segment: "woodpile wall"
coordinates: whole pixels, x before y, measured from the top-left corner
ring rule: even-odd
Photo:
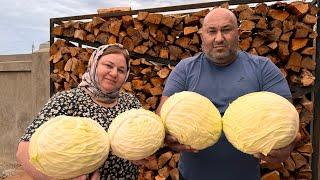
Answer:
[[[114,43],[121,43],[133,54],[139,55],[143,58],[133,58],[131,62],[131,70],[129,78],[123,87],[125,91],[134,93],[139,99],[145,109],[155,110],[159,102],[165,81],[176,63],[184,58],[192,56],[201,51],[201,40],[198,32],[201,27],[204,17],[210,10],[206,9],[194,13],[166,15],[144,12],[139,12],[137,16],[128,15],[110,18],[94,17],[88,21],[67,21],[58,26],[54,27],[51,33],[58,39],[51,45],[50,54],[50,60],[53,67],[51,78],[55,92],[76,87],[86,69],[88,60],[94,49],[76,47],[71,41],[86,45],[96,45]],[[316,15],[318,10],[315,6],[302,2],[295,2],[290,4],[280,3],[269,6],[265,4],[259,4],[254,7],[246,5],[239,5],[233,10],[239,20],[240,28],[240,48],[245,51],[267,57],[280,68],[289,83],[294,97],[293,102],[300,115],[300,131],[302,138],[289,159],[283,163],[270,164],[261,162],[261,167],[263,174],[262,179],[311,179],[311,162],[312,146],[310,140],[310,123],[313,118],[313,103],[310,93],[315,79],[314,72],[316,63],[315,58],[315,45],[314,41],[317,35],[314,29],[317,19]],[[150,158],[149,163],[140,168],[140,179],[178,179],[177,163],[179,159],[179,153],[169,152],[159,153]]]

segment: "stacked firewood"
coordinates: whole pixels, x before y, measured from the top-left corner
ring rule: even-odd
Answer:
[[[148,161],[144,166],[139,169],[139,180],[147,180],[151,179],[160,180],[170,179],[175,180],[179,180],[178,162],[181,154],[168,151],[158,156],[154,155],[150,157],[148,157]]]
[[[186,16],[165,16],[161,14],[154,14],[140,11],[136,19],[131,16],[126,16],[109,18],[93,17],[92,21],[83,23],[83,22],[77,22],[69,21],[60,26],[53,27],[53,35],[58,36],[69,37],[89,42],[97,42],[102,44],[119,43],[123,44],[129,51],[141,54],[146,54],[154,57],[158,57],[173,60],[180,60],[184,58],[192,56],[194,53],[199,52],[200,42],[199,34],[197,34],[200,26],[200,19],[204,17],[208,10],[206,10]]]
[[[171,72],[171,66],[165,66],[151,63],[142,58],[140,59],[136,59],[131,61],[131,70],[129,78],[127,82],[123,85],[123,89],[128,92],[134,93],[138,98],[145,109],[154,111],[157,107],[160,101],[164,85],[165,80]]]
[[[159,103],[165,81],[174,66],[152,62],[153,59],[165,59],[174,64],[184,58],[192,56],[201,51],[201,41],[199,33],[204,16],[208,13],[209,9],[187,14],[166,15],[141,12],[135,17],[127,15],[119,17],[94,17],[88,21],[67,21],[53,28],[54,36],[60,38],[52,45],[50,50],[52,67],[51,78],[55,92],[76,87],[86,69],[89,58],[93,51],[93,48],[81,48],[63,39],[87,45],[98,44],[121,43],[133,54],[145,55],[145,58],[132,58],[131,63],[131,69],[129,79],[123,86],[123,90],[134,93],[140,100],[144,108],[154,111]],[[239,20],[240,28],[240,48],[251,53],[267,57],[280,68],[283,74],[287,79],[294,95],[293,102],[300,115],[300,131],[302,139],[288,160],[283,163],[272,164],[260,162],[264,180],[275,179],[311,179],[311,162],[312,146],[310,142],[310,123],[313,118],[313,104],[309,91],[300,91],[310,89],[313,85],[315,78],[313,73],[316,64],[314,39],[317,35],[313,28],[316,22],[316,14],[318,10],[315,6],[302,2],[294,2],[290,4],[280,3],[269,6],[262,4],[252,7],[245,5],[240,5],[233,10]],[[159,153],[149,158],[149,163],[140,169],[139,179],[178,179],[177,163],[180,155],[170,151],[163,154]]]
[[[82,76],[86,70],[89,59],[94,49],[90,48],[82,48],[76,47],[72,44],[63,40],[58,39],[55,43],[51,45],[50,50],[50,57],[51,65],[53,66],[53,70],[50,75],[51,81],[54,88],[54,93],[62,90],[68,90],[77,86],[80,82]]]
[[[259,4],[254,8],[250,8],[246,5],[238,6],[234,11],[238,16],[240,23],[240,48],[251,53],[267,57],[279,67],[283,73],[288,79],[291,85],[308,86],[312,85],[315,78],[311,73],[315,68],[316,62],[312,56],[315,55],[315,47],[313,44],[317,35],[313,28],[316,22],[317,18],[316,19],[317,8],[306,3],[299,2],[295,2],[290,4],[279,3],[269,7],[264,4]]]

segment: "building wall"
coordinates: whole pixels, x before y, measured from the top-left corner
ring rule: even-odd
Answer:
[[[25,129],[37,113],[50,97],[50,78],[49,80],[50,69],[48,60],[49,56],[48,51],[40,51],[32,54],[12,55],[0,55],[0,130],[1,134],[0,139],[0,175],[6,170],[17,166],[15,155],[19,139],[23,134]]]

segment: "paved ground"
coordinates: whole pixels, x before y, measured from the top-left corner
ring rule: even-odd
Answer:
[[[14,168],[5,170],[1,172],[0,173],[0,180],[32,180],[32,178],[27,175],[23,170],[21,167],[16,167]]]

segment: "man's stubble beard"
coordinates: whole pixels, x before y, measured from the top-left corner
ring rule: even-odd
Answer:
[[[231,64],[236,58],[237,51],[238,49],[236,45],[236,47],[232,47],[225,52],[219,53],[214,54],[213,50],[210,51],[209,49],[205,48],[204,49],[204,45],[202,45],[202,49],[203,51],[206,55],[209,60],[213,63],[217,65],[224,66]]]

